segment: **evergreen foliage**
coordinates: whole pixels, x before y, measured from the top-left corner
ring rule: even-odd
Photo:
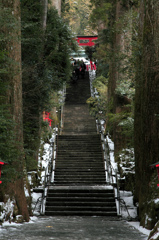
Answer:
[[[59,16],[56,9],[51,6],[48,10],[46,30],[44,32],[41,25],[41,6],[39,1],[30,1],[24,0],[21,5],[22,11],[22,42],[23,84],[23,101],[24,123],[24,139],[26,156],[27,166],[27,170],[36,169],[37,165],[37,156],[40,140],[41,123],[42,119],[42,113],[44,110],[49,111],[53,105],[51,105],[53,92],[59,90],[63,87],[63,83],[68,81],[71,73],[71,70],[69,58],[69,54],[74,45],[71,32],[67,26]]]
[[[87,99],[87,103],[89,104],[90,114],[95,117],[97,118],[106,120],[107,116],[106,116],[108,111],[107,110],[108,105],[107,90],[107,79],[105,77],[101,76],[97,78],[93,81],[93,88],[95,89],[95,93],[96,93],[94,97],[89,97],[91,98]]]
[[[90,16],[89,22],[90,21],[92,28],[98,30],[98,32],[99,32],[101,28],[105,27],[108,23],[109,22],[108,17],[112,8],[113,2],[109,0],[108,1],[98,0],[91,0],[91,5],[93,10]]]
[[[90,27],[89,22],[89,17],[92,10],[90,7],[90,0],[79,0],[75,1],[71,0],[65,0],[65,3],[63,4],[64,8],[66,11],[62,14],[64,19],[66,23],[68,23],[72,31],[75,35],[92,35],[92,32],[94,35],[94,30]]]
[[[129,139],[127,132],[123,129],[130,124],[129,128],[130,128],[132,132],[132,122],[130,123],[129,119],[133,117],[133,102],[135,91],[134,79],[135,77],[135,56],[133,52],[133,44],[136,39],[132,40],[133,33],[131,33],[132,23],[133,21],[133,28],[135,32],[136,17],[137,16],[133,10],[126,12],[115,21],[115,6],[116,6],[114,1],[107,1],[106,3],[102,1],[91,1],[95,8],[92,13],[90,20],[92,22],[93,26],[97,28],[99,32],[98,46],[96,47],[96,51],[93,55],[94,58],[97,59],[97,77],[102,75],[108,79],[108,83],[107,112],[105,119],[107,119],[107,127],[113,135],[117,132],[122,135],[126,134],[128,139]],[[121,38],[122,35],[123,42],[115,43],[117,38]],[[114,129],[115,125],[118,129],[120,125],[120,131]],[[102,12],[104,8],[105,12],[105,16]],[[120,109],[121,113],[116,111],[119,111],[116,109]],[[125,109],[124,105],[128,105]],[[129,104],[132,100],[132,105]],[[131,145],[133,142],[131,139]]]
[[[3,185],[5,185],[9,182],[14,181],[17,176],[21,177],[21,173],[18,172],[16,168],[18,167],[12,163],[18,162],[18,157],[21,153],[15,148],[15,141],[17,146],[21,144],[21,143],[16,142],[14,129],[15,127],[15,123],[12,116],[11,111],[11,104],[8,100],[8,93],[12,87],[10,81],[10,77],[13,76],[12,65],[16,64],[9,56],[9,52],[7,48],[7,42],[12,40],[13,36],[8,33],[17,30],[16,25],[16,20],[12,13],[11,9],[8,7],[4,7],[1,2],[0,4],[0,60],[0,159],[3,161],[8,163],[9,165],[3,167],[2,171],[2,175]]]
[[[37,155],[39,146],[40,138],[42,111],[51,109],[51,107],[56,105],[54,98],[54,92],[59,90],[63,85],[63,83],[68,81],[71,72],[70,69],[69,53],[74,46],[71,33],[68,27],[63,22],[54,8],[49,8],[48,15],[47,26],[45,34],[43,33],[41,23],[41,12],[42,10],[39,1],[25,0],[21,2],[22,30],[22,64],[23,72],[22,76],[23,80],[23,105],[24,139],[25,155],[28,169],[36,169],[37,165]],[[13,61],[8,55],[8,51],[6,46],[7,41],[12,40],[12,35],[8,35],[10,31],[19,31],[16,28],[16,20],[11,10],[7,7],[5,8],[0,5],[0,26],[1,30],[0,35],[0,61],[1,65],[0,72],[0,117],[1,123],[0,127],[1,131],[0,156],[1,159],[10,163],[10,165],[4,168],[13,173],[11,162],[16,159],[19,153],[14,149],[15,138],[13,129],[15,125],[12,120],[12,116],[9,110],[11,106],[8,101],[7,94],[12,87],[9,80],[12,74],[11,65],[15,63]],[[8,174],[12,178],[14,174]]]

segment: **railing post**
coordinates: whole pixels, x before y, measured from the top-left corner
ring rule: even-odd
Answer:
[[[121,205],[120,207],[120,197],[119,184],[117,173],[117,169],[115,173],[116,177],[116,181],[117,191],[117,195],[118,207],[119,211],[118,213],[120,216],[120,211],[121,213],[120,209]]]

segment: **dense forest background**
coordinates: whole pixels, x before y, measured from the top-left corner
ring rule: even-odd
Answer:
[[[91,28],[91,26],[89,23],[89,18],[90,14],[92,11],[90,3],[90,0],[79,0],[75,1],[71,0],[66,0],[64,4],[64,10],[62,14],[64,21],[69,24],[70,27],[73,33],[74,33],[77,35],[91,35],[95,33],[97,32]]]
[[[58,106],[58,92],[69,79],[71,72],[69,57],[69,53],[77,47],[73,40],[76,35],[89,35],[98,34],[98,42],[93,51],[93,59],[97,60],[97,77],[94,84],[99,93],[99,97],[87,99],[91,107],[91,114],[105,121],[105,133],[110,135],[115,145],[115,158],[119,168],[120,175],[126,179],[126,189],[132,191],[134,195],[134,203],[138,208],[139,219],[142,226],[152,229],[159,219],[158,212],[158,205],[157,172],[149,166],[158,161],[159,137],[159,87],[158,60],[159,32],[158,28],[159,20],[159,0],[92,0],[62,1],[62,13],[61,18],[51,3],[44,0],[16,0],[12,1],[2,0],[0,4],[0,63],[0,130],[1,134],[0,151],[0,159],[9,163],[3,170],[3,185],[1,185],[0,200],[5,201],[6,193],[11,197],[15,198],[19,214],[23,215],[25,220],[29,221],[30,208],[25,196],[24,187],[30,189],[27,180],[27,171],[37,170],[37,159],[41,136],[45,134],[46,125],[42,120],[42,111],[49,111]]]
[[[118,164],[121,176],[125,177],[127,185],[126,188],[132,191],[134,195],[134,203],[138,208],[139,219],[142,226],[151,229],[158,220],[158,205],[157,201],[158,195],[156,171],[149,166],[158,161],[159,138],[158,112],[159,108],[158,103],[159,98],[158,91],[159,87],[158,62],[158,41],[159,39],[157,27],[159,20],[159,2],[155,0],[151,1],[146,0],[142,1],[138,0],[103,1],[91,0],[93,6],[90,18],[93,28],[97,30],[99,38],[94,56],[97,60],[97,77],[94,84],[100,94],[100,98],[89,99],[87,103],[93,105],[92,113],[105,120],[106,129],[109,133],[115,144],[115,159]],[[100,107],[100,115],[98,114]]]

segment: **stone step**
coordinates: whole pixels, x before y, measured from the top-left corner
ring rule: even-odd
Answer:
[[[113,212],[105,211],[107,212],[101,211],[93,211],[95,212],[89,211],[46,211],[45,214],[47,216],[117,216],[117,212]]]
[[[64,129],[64,132],[70,132],[76,130],[77,132],[76,132],[78,135],[78,132],[83,132],[83,133],[88,132],[89,134],[89,131],[97,133],[95,132],[97,132],[95,124],[94,126],[89,126],[81,124],[81,126],[78,122],[77,125],[73,125],[71,122],[70,125],[66,126],[68,127]]]
[[[80,175],[82,174],[76,174],[76,172],[74,173],[69,173],[69,172],[66,174],[60,174],[59,172],[57,175],[55,171],[55,177],[61,177],[66,178],[70,177],[71,179],[75,177],[78,178],[87,178],[85,177],[90,178],[96,178],[101,179],[105,178],[105,174],[104,171],[102,175],[102,173],[94,174],[89,173],[91,174],[88,173],[90,172],[85,172],[85,174]]]
[[[81,135],[83,136],[79,135],[75,134],[77,135],[69,135],[71,136],[66,135],[62,134],[64,135],[58,135],[58,139],[61,140],[66,140],[68,139],[74,141],[72,140],[77,141],[89,141],[94,140],[92,141],[96,140],[100,140],[101,138],[99,134],[89,135]]]
[[[61,167],[61,168],[56,166],[55,173],[57,171],[61,171],[59,170],[64,171],[68,171],[66,172],[72,171],[70,172],[75,171],[84,171],[82,172],[91,171],[96,171],[101,172],[99,171],[103,172],[104,169],[102,167],[102,169],[98,167],[94,168],[90,167],[86,167],[82,166],[82,167],[71,168],[71,169],[68,167],[69,168],[65,167],[66,168]]]
[[[59,154],[57,155],[67,154],[68,152],[68,154],[77,153],[77,155],[80,151],[81,154],[88,154],[88,156],[91,154],[100,155],[102,154],[102,150],[99,146],[98,148],[96,147],[88,147],[84,146],[86,147],[80,146],[82,147],[78,146],[80,147],[68,146],[69,147],[65,146],[67,147],[63,146],[64,147],[60,146],[58,148]]]
[[[49,188],[48,192],[48,196],[52,195],[53,196],[57,195],[60,196],[60,194],[61,194],[68,197],[69,196],[81,196],[79,197],[84,196],[84,197],[91,196],[92,198],[94,197],[98,197],[98,198],[102,196],[103,197],[107,199],[107,197],[113,197],[114,195],[114,191],[113,189],[107,190],[104,189],[108,186],[107,185],[103,187],[97,186],[93,186],[89,187],[83,186],[82,185],[78,187],[74,186],[75,187],[62,187],[64,186],[59,187],[53,186]],[[98,189],[99,188],[101,189]]]
[[[75,173],[79,170],[77,169],[80,169],[80,166],[77,166],[77,167],[74,165],[71,166],[70,164],[68,167],[68,164],[65,168],[69,175],[70,170],[69,172],[70,169],[72,173],[73,169]],[[93,175],[90,173],[90,174],[89,173],[90,172],[92,171],[90,169],[89,171],[90,168],[89,166],[86,166],[85,165],[85,170],[82,165],[81,167],[83,171],[84,169],[84,172],[88,173],[88,174],[90,175]],[[57,166],[59,173],[60,171],[60,165]],[[91,169],[95,168],[94,169],[94,170],[98,167],[94,166],[95,167],[91,166]],[[63,169],[63,165],[61,165],[61,169]],[[56,169],[55,167],[55,172],[54,172],[56,175]],[[98,171],[98,176],[100,173],[100,171]],[[88,170],[87,171],[86,168],[87,167]],[[70,174],[71,176],[71,173]]]
[[[56,197],[54,196],[63,197],[61,196],[66,197],[82,197],[86,198],[88,197],[95,198],[99,198],[103,197],[103,199],[106,198],[106,199],[109,198],[113,198],[114,196],[114,192],[112,191],[92,191],[86,190],[88,191],[80,190],[80,186],[78,191],[78,188],[75,189],[77,190],[72,191],[68,191],[64,189],[55,190],[54,192],[54,190],[50,190],[49,188],[48,193],[48,195],[46,196],[51,197],[49,196]]]
[[[86,163],[88,162],[81,163],[83,162],[77,163],[79,162],[75,163],[77,162],[73,163],[69,163],[65,162],[67,163],[62,162],[60,163],[56,162],[55,168],[55,172],[57,167],[60,171],[60,168],[65,169],[71,168],[72,170],[72,168],[77,170],[81,168],[83,169],[85,168],[89,170],[89,169],[96,168],[94,169],[99,168],[101,168],[101,170],[104,170],[104,167],[102,162],[100,163],[88,163],[90,162]]]
[[[94,184],[102,184],[100,185],[106,184],[106,180],[105,178],[101,179],[86,179],[88,178],[82,179],[78,178],[74,178],[66,179],[68,178],[64,179],[60,178],[55,178],[54,183],[55,184],[65,185],[67,184],[68,186],[69,182],[71,184],[77,184],[75,183],[80,184],[89,184],[87,185]]]
[[[93,159],[91,158],[79,158],[81,157],[77,158],[72,158],[68,157],[68,158],[61,156],[62,157],[57,157],[59,158],[55,161],[59,163],[60,162],[64,163],[68,162],[72,163],[76,162],[77,163],[79,162],[80,164],[80,162],[84,164],[85,163],[95,163],[93,162],[98,163],[104,163],[104,161],[100,158]]]
[[[89,130],[85,131],[87,130],[83,131],[78,131],[76,130],[78,129],[72,130],[71,128],[70,130],[66,131],[68,130],[63,130],[63,133],[69,135],[73,135],[77,133],[78,132],[79,135],[92,134],[97,133],[93,130]]]
[[[82,164],[87,163],[103,163],[104,165],[104,162],[102,158],[102,156],[98,156],[93,159],[90,157],[85,157],[81,156],[77,157],[69,155],[70,156],[66,156],[60,155],[62,156],[57,156],[57,158],[55,162],[56,163],[61,163],[59,162],[66,163],[84,163]]]
[[[71,115],[69,111],[71,110],[69,109],[68,113],[67,111],[67,105],[65,109],[66,111],[64,113],[64,117],[65,119],[68,118],[66,123],[72,122],[72,124],[74,124],[80,120],[83,119],[84,121],[84,123],[90,123],[88,122],[95,123],[95,121],[94,117],[90,116],[88,108],[85,108],[85,106],[83,105],[79,107],[78,106],[72,106],[72,111],[74,108],[76,112],[73,112]],[[80,108],[81,111],[82,109],[82,114],[80,113],[79,108]],[[83,110],[85,109],[85,111]],[[75,121],[72,121],[73,120]]]
[[[105,177],[105,173],[101,174],[100,173],[96,174],[93,174],[93,175],[86,172],[84,172],[86,173],[81,175],[74,173],[76,174],[69,174],[69,172],[65,174],[58,173],[58,174],[55,173],[54,177],[56,180],[60,178],[63,179],[69,179],[67,178],[74,179],[72,178],[80,179],[78,178],[82,179],[80,178],[85,179],[85,178],[90,179],[90,178],[93,179],[91,178],[96,179],[105,179],[106,175]]]
[[[61,169],[65,168],[67,172],[69,168],[71,170],[73,171],[73,169],[76,173],[79,169],[84,170],[86,171],[84,172],[88,171],[91,171],[91,169],[95,169],[94,170],[98,168],[101,168],[101,170],[105,170],[104,169],[102,166],[98,165],[92,165],[88,164],[84,166],[82,165],[74,165],[76,164],[72,165],[74,164],[70,165],[66,164],[65,167],[62,163],[61,165],[56,165],[55,171],[56,173],[56,168],[58,168],[59,172],[61,167]]]
[[[64,186],[59,187],[53,186],[48,189],[48,194],[57,194],[61,193],[64,194],[64,193],[68,195],[71,194],[76,194],[81,196],[81,194],[85,194],[85,196],[89,194],[91,194],[97,196],[105,194],[105,196],[113,196],[114,194],[114,190],[112,186],[108,185],[100,187],[101,186],[96,186],[88,187],[80,185],[82,186],[78,187],[75,187],[77,186],[71,187],[62,187]]]
[[[104,171],[102,170],[104,169],[100,168],[95,167],[97,168],[93,167],[95,168],[91,167],[82,167],[84,166],[80,167],[76,167],[75,166],[71,167],[65,167],[65,170],[66,172],[71,174],[72,171],[77,172],[81,171],[80,170],[84,172],[91,172],[93,169],[93,171],[97,170],[98,174],[101,174],[99,173]],[[61,167],[61,169],[59,165],[57,168],[57,169],[60,173],[60,169],[62,170],[63,173],[63,169],[64,169],[62,165]],[[56,174],[56,170],[55,168],[55,172]]]
[[[82,174],[76,174],[76,171],[75,173],[71,172],[72,173],[68,172],[65,174],[62,173],[62,175],[60,172],[58,173],[57,174],[55,170],[55,177],[61,177],[66,178],[70,177],[71,178],[75,177],[80,178],[86,178],[84,177],[91,178],[96,178],[100,179],[105,177],[105,173],[103,172],[104,173],[100,173],[100,172],[96,174],[97,173],[91,174],[93,173],[86,172]]]
[[[73,175],[77,176],[81,176],[81,177],[86,175],[87,176],[91,176],[95,177],[100,176],[105,176],[105,171],[101,172],[97,172],[93,171],[95,172],[86,171],[82,172],[74,171],[55,171],[55,176],[75,176]]]
[[[97,163],[102,164],[100,163],[104,164],[104,162],[102,158],[100,156],[96,157],[95,158],[95,159],[90,158],[92,157],[88,158],[80,157],[70,156],[66,157],[64,156],[60,156],[58,157],[57,155],[57,158],[55,162],[56,163],[61,163],[59,162],[66,163],[70,163],[68,162],[73,163],[81,163],[85,164],[86,163],[91,163],[89,164],[93,163]]]
[[[81,181],[83,180],[79,181],[80,180],[74,181],[56,181],[56,180],[52,183],[59,186],[63,185],[61,186],[70,186],[68,185],[73,186],[75,186],[86,185],[84,186],[88,185],[92,186],[93,185],[105,185],[106,183],[106,181],[83,181],[85,180]]]
[[[55,166],[56,170],[57,168],[61,168],[58,170],[63,169],[68,169],[70,165],[71,167],[72,165],[72,168],[79,170],[80,170],[81,167],[82,172],[85,168],[86,170],[86,171],[90,169],[96,168],[97,169],[102,168],[100,169],[104,171],[104,162],[100,161],[99,162],[83,161],[70,161],[70,162],[66,160],[62,160],[58,162],[57,160]]]
[[[67,181],[71,181],[75,180],[82,181],[87,180],[91,181],[92,179],[92,183],[95,181],[105,180],[105,175],[103,174],[102,176],[98,174],[99,175],[92,175],[94,176],[86,174],[84,175],[70,175],[70,178],[69,175],[64,175],[60,174],[56,175],[56,173],[54,177],[55,181],[66,181],[67,178]]]
[[[92,212],[100,211],[104,211],[115,212],[116,210],[116,206],[94,206],[96,207],[92,206],[73,206],[75,205],[69,206],[48,206],[46,205],[45,211],[94,211]]]
[[[89,143],[83,142],[81,140],[81,142],[65,141],[66,142],[59,141],[58,144],[58,148],[60,147],[62,147],[60,148],[65,147],[82,148],[80,147],[85,148],[92,148],[92,147],[94,148],[101,149],[101,147],[100,143],[95,143],[97,142],[93,143]]]
[[[55,176],[57,177],[61,177],[68,178],[70,175],[70,178],[74,177],[83,178],[87,177],[90,178],[97,178],[99,179],[105,177],[105,172],[101,173],[102,172],[95,173],[93,174],[88,171],[82,174],[79,174],[75,172],[69,172],[69,171],[65,173],[64,174],[60,172],[56,173],[56,170],[55,172]]]
[[[74,182],[79,181],[77,182],[87,181],[91,182],[92,180],[92,182],[96,181],[100,182],[99,181],[105,182],[106,181],[105,176],[99,177],[85,176],[79,177],[81,176],[69,176],[71,177],[67,176],[55,176],[55,181],[63,182],[64,181],[68,182],[70,181]]]
[[[79,179],[77,180],[83,179],[81,180],[88,179],[86,180],[90,179],[88,180],[94,179],[99,180],[103,179],[101,180],[105,180],[105,174],[101,175],[100,174],[96,175],[92,175],[94,176],[86,174],[84,175],[75,175],[77,174],[71,175],[69,177],[69,174],[67,175],[58,174],[57,176],[56,173],[54,178],[57,182],[57,180],[68,180]]]
[[[90,156],[85,156],[85,154],[81,155],[83,154],[80,155],[75,153],[76,152],[70,152],[72,153],[68,154],[68,156],[65,156],[65,154],[61,155],[60,154],[59,156],[57,152],[57,158],[55,161],[56,162],[64,161],[65,162],[69,161],[72,162],[70,161],[75,162],[103,162],[104,164],[103,155],[104,154],[92,154],[88,153],[89,155]]]
[[[99,146],[99,144],[101,141],[97,139],[90,139],[90,142],[88,139],[84,140],[83,139],[79,140],[71,139],[59,139],[58,141],[58,145],[62,144],[66,144],[67,146],[67,144],[78,145],[84,145],[82,144],[87,145],[91,146],[90,145],[92,146],[93,145]]]
[[[73,146],[71,150],[71,148],[68,148],[64,150],[64,148],[58,148],[59,153],[56,154],[59,156],[66,154],[70,155],[75,154],[77,155],[78,154],[86,156],[84,157],[89,156],[98,156],[98,155],[102,156],[102,154],[101,149],[96,149],[98,148],[92,149],[91,148],[89,149],[90,148],[86,149],[88,148],[83,149],[82,147],[80,148],[81,147],[77,148],[73,148]]]
[[[57,147],[58,147],[58,150],[64,150],[64,148],[66,148],[65,151],[71,150],[71,149],[75,150],[73,149],[77,150],[76,149],[78,150],[85,151],[86,148],[86,150],[89,149],[91,151],[97,150],[101,151],[102,149],[101,145],[99,143],[98,145],[96,144],[92,145],[94,144],[87,145],[89,144],[84,143],[80,144],[75,144],[73,143],[69,144],[71,143],[62,144],[64,143],[59,143]]]
[[[89,152],[85,152],[75,151],[77,152],[71,151],[66,152],[68,151],[59,151],[61,152],[57,152],[57,157],[59,156],[63,156],[63,155],[65,156],[67,152],[67,156],[70,156],[75,157],[77,156],[80,157],[78,156],[82,157],[80,156],[85,157],[100,157],[98,156],[102,157],[103,156],[102,152],[93,152],[87,151]]]
[[[78,134],[82,136],[82,135],[89,134],[93,134],[96,132],[94,131],[87,131],[89,132],[86,131],[84,132],[78,132]],[[71,135],[77,134],[76,133],[76,131],[72,131],[64,132],[64,131],[62,132],[70,136]]]
[[[71,205],[76,206],[83,206],[81,207],[85,206],[84,207],[88,206],[95,207],[116,207],[116,205],[114,201],[107,202],[103,201],[104,202],[100,201],[102,202],[85,201],[81,202],[80,200],[80,202],[76,201],[70,202],[72,201],[56,201],[58,202],[54,201],[53,202],[49,201],[45,204],[47,204],[47,207],[52,206],[73,206]]]
[[[81,122],[80,120],[78,124],[77,122],[76,125],[71,124],[73,123],[67,124],[67,125],[64,130],[64,132],[75,130],[77,130],[77,133],[81,131],[82,132],[95,131],[96,133],[96,128],[95,124],[94,124],[90,126],[89,127],[86,123],[84,126],[83,122],[80,126],[80,122]]]
[[[77,143],[79,144],[83,143],[90,144],[99,144],[97,143],[102,141],[98,138],[95,138],[94,135],[91,135],[92,137],[87,138],[86,135],[78,135],[78,140],[77,138],[73,138],[74,135],[65,135],[64,138],[59,138],[62,137],[63,137],[63,135],[59,135],[61,136],[58,136],[58,143],[62,142],[63,143],[67,143],[71,142],[73,144]]]
[[[68,121],[64,123],[64,127],[65,129],[69,129],[73,127],[76,127],[82,129],[91,128],[89,129],[94,128],[96,131],[96,125],[94,119],[90,118],[89,115],[82,116],[78,115],[74,116],[76,115],[73,116],[68,119],[70,120],[66,120]],[[66,115],[65,116],[66,118]]]
[[[62,162],[66,163],[67,162],[78,163],[79,161],[79,163],[81,162],[86,163],[84,162],[89,163],[104,163],[103,158],[102,160],[102,156],[95,156],[94,158],[90,157],[79,156],[75,157],[77,156],[67,156],[61,155],[63,156],[57,156],[57,160],[56,158],[55,163]]]
[[[46,201],[47,205],[48,203],[53,204],[55,203],[53,202],[61,202],[65,203],[66,202],[70,202],[70,204],[74,204],[71,202],[76,202],[80,203],[82,202],[86,203],[86,204],[91,202],[91,204],[98,202],[102,203],[100,204],[106,203],[110,203],[110,202],[114,204],[115,204],[115,201],[112,195],[112,197],[107,197],[103,196],[105,197],[98,196],[98,197],[99,198],[95,197],[90,196],[92,195],[84,197],[83,196],[79,197],[70,196],[68,197],[64,197],[66,196],[62,197],[57,195],[58,196],[51,197],[47,197]]]
[[[102,142],[101,141],[100,139],[93,139],[95,138],[89,139],[72,139],[66,138],[68,139],[64,138],[66,139],[58,139],[58,144],[62,143],[63,145],[63,143],[66,144],[71,144],[73,145],[78,144],[76,145],[83,144],[92,145],[96,145]],[[85,135],[81,135],[79,136],[83,136]]]
[[[99,137],[98,134],[97,134],[96,133],[94,134],[78,135],[74,134],[76,135],[61,135],[57,136],[57,139],[58,141],[67,142],[68,140],[72,142],[80,142],[78,143],[83,142],[92,143],[101,141],[100,135]],[[95,135],[96,134],[97,136],[96,138]]]
[[[102,154],[98,155],[100,154],[95,154],[92,156],[82,156],[76,155],[74,154],[76,156],[72,156],[73,154],[70,154],[69,156],[65,156],[65,154],[61,155],[58,155],[57,153],[57,157],[56,162],[62,161],[67,162],[67,161],[78,162],[104,162],[103,160],[103,156]]]
[[[68,117],[68,121],[67,122],[71,121],[69,120],[75,117],[80,117],[77,119],[73,119],[76,121],[74,122],[78,121],[78,119],[83,118],[84,118],[85,121],[88,121],[88,119],[92,120],[92,122],[96,122],[94,121],[94,117],[92,117],[89,113],[89,109],[85,106],[82,104],[81,106],[77,105],[79,106],[74,106],[73,104],[72,107],[71,105],[72,109],[76,110],[71,114],[70,114],[70,105],[69,108],[67,105],[65,109],[66,111],[64,113],[64,117]],[[80,111],[81,110],[83,114],[81,116]]]
[[[76,160],[66,161],[67,160],[63,161],[62,160],[60,161],[56,161],[56,166],[61,166],[62,164],[65,168],[65,166],[71,166],[69,165],[74,166],[72,165],[78,166],[82,166],[80,165],[88,167],[90,166],[90,167],[92,166],[103,167],[104,163],[103,161],[74,161]]]
[[[89,172],[93,171],[102,172],[104,171],[104,165],[101,161],[101,163],[95,163],[85,162],[81,163],[83,162],[77,163],[79,162],[75,163],[66,163],[68,162],[64,163],[63,162],[61,163],[57,163],[56,161],[55,170],[56,173],[56,169],[58,171],[62,170],[60,171],[76,171],[74,172],[81,171],[86,172],[91,171]]]
[[[94,119],[92,122],[90,117],[86,116],[87,120],[84,120],[83,117],[77,116],[78,117],[78,121],[77,118],[75,122],[74,121],[74,117],[71,118],[71,116],[68,122],[67,120],[67,124],[65,121],[65,126],[64,124],[65,129],[75,128],[79,129],[77,128],[82,129],[89,129],[94,128],[96,131],[96,127]]]
[[[57,153],[57,159],[55,161],[56,163],[61,161],[62,162],[80,162],[78,163],[83,162],[83,163],[86,162],[91,163],[95,162],[98,163],[102,163],[100,162],[104,163],[103,156],[102,154],[91,154],[90,156],[90,152],[88,153],[89,155],[88,157],[86,154],[81,155],[75,152],[71,152],[67,154],[62,153],[64,154],[62,155],[58,155]]]

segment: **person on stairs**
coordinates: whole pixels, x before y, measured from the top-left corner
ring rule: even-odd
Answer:
[[[84,62],[82,60],[80,67],[81,65],[81,77],[84,78],[85,76],[86,66]]]

